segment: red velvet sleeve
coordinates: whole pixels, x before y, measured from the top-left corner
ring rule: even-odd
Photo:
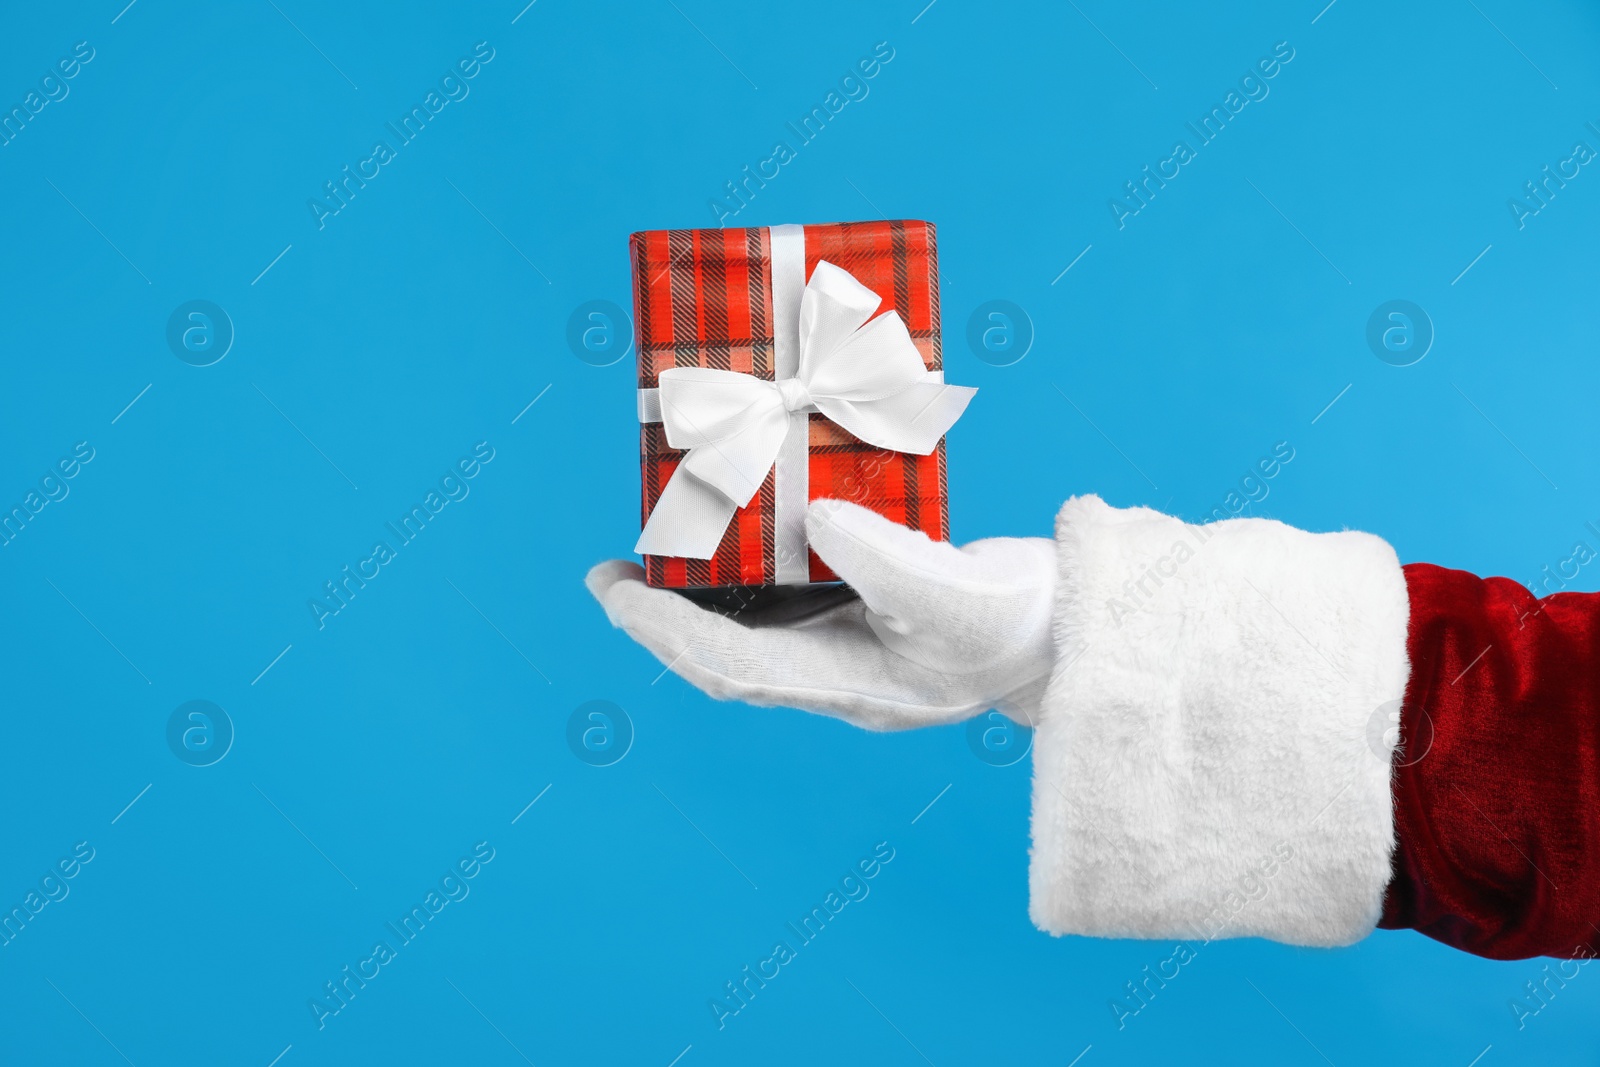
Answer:
[[[1393,789],[1397,848],[1380,927],[1409,928],[1471,953],[1497,959],[1592,956],[1600,949],[1600,594],[1559,593],[1540,599],[1515,582],[1415,563],[1405,567],[1411,610],[1408,639],[1411,672],[1401,714],[1402,751],[1395,758]]]

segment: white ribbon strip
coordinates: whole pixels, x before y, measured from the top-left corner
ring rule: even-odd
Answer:
[[[658,390],[640,389],[637,403],[641,422],[663,421],[669,445],[688,452],[662,492],[634,549],[641,554],[711,559],[736,511],[750,502],[771,470],[775,470],[775,581],[782,586],[810,581],[804,524],[809,495],[809,412],[818,411],[865,442],[889,451],[929,455],[977,390],[944,384],[939,373],[927,371],[902,319],[894,313],[873,317],[882,300],[845,270],[823,260],[804,283],[804,229],[797,225],[771,228],[775,381],[767,381],[742,373],[696,367],[673,368],[660,373]]]
[[[809,493],[809,409],[789,411],[789,428],[775,460],[774,473],[774,579],[777,586],[809,583],[809,556],[804,525]],[[800,363],[800,315],[806,281],[804,227],[795,223],[770,227],[774,336],[774,377],[779,382],[797,377]]]

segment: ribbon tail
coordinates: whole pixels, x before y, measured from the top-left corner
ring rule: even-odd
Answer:
[[[634,549],[637,554],[704,559],[712,558],[739,506],[718,490],[680,467],[668,481],[648,519]]]

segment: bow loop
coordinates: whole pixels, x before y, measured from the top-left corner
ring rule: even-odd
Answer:
[[[817,398],[828,397],[860,402],[878,400],[901,391],[909,384],[924,380],[927,375],[922,358],[900,316],[892,312],[877,316],[855,331],[827,354],[814,357],[808,369],[810,392]]]
[[[881,298],[847,271],[827,261],[819,261],[802,295],[799,322],[800,357],[799,376],[806,376],[812,359],[827,358],[872,317],[881,303]]]
[[[673,448],[690,450],[733,436],[775,403],[769,391],[772,384],[742,373],[699,367],[685,367],[665,371],[659,376],[662,417],[668,442]]]

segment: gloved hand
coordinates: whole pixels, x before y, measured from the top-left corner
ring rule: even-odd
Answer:
[[[889,730],[955,722],[994,707],[1022,724],[1034,725],[1054,657],[1050,627],[1056,578],[1055,545],[1046,538],[993,538],[957,549],[851,503],[820,499],[809,506],[806,525],[810,546],[860,597],[804,619],[764,623],[761,611],[748,610],[730,618],[699,606],[677,592],[645,586],[641,567],[625,561],[604,562],[591,570],[585,582],[612,620],[684,679],[714,697],[762,705],[783,705],[831,715],[868,729]]]

